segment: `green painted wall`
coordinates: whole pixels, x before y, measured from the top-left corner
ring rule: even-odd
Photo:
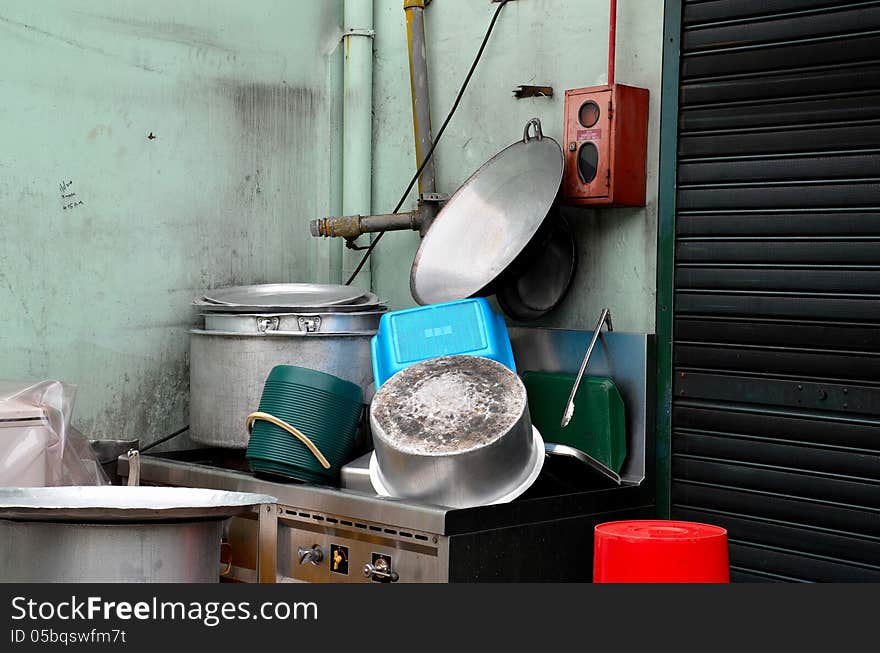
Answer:
[[[0,36],[4,57],[0,83],[0,379],[61,378],[79,386],[74,423],[92,436],[152,439],[187,423],[187,330],[198,322],[189,302],[206,288],[244,282],[328,280],[330,241],[308,238],[307,220],[341,212],[342,0],[171,1],[7,0],[0,9]],[[545,133],[561,141],[563,90],[605,83],[608,0],[516,0],[505,7],[468,93],[437,152],[438,188],[450,194],[479,165],[520,136],[526,119],[540,116]],[[611,306],[618,330],[654,331],[657,163],[662,24],[661,0],[619,0],[618,80],[652,90],[647,208],[571,211],[582,255],[577,280],[564,305],[542,322],[555,326],[590,329],[603,305]],[[403,0],[375,0],[373,212],[390,211],[414,169]],[[427,9],[428,53],[435,129],[445,116],[495,8],[490,2],[435,0]],[[395,307],[411,306],[407,276],[419,238],[411,232],[386,235],[372,262],[372,287]],[[557,97],[515,101],[512,88],[526,83],[553,85]],[[356,258],[346,253],[349,270]]]
[[[91,436],[135,436],[146,442],[187,423],[187,330],[197,321],[189,302],[205,288],[239,283],[327,279],[327,243],[306,237],[309,218],[339,212],[341,64],[341,1],[133,0],[5,0],[0,8],[0,41],[3,53],[0,90],[0,378],[27,379],[61,378],[78,386],[74,423]]]
[[[544,133],[561,142],[564,90],[606,83],[608,0],[517,0],[505,6],[476,74],[436,153],[438,189],[450,195],[478,166],[521,136],[524,123],[535,115],[542,120]],[[563,305],[542,320],[543,325],[592,329],[603,305],[611,307],[616,329],[653,333],[654,323],[659,113],[662,48],[663,6],[662,0],[618,0],[617,82],[649,88],[651,95],[648,160],[648,206],[634,209],[573,210],[568,213],[579,241],[580,263],[576,280]],[[414,160],[404,15],[401,0],[375,0],[375,22],[373,212],[390,212],[414,171]],[[484,34],[496,5],[468,0],[435,0],[426,10],[427,42],[433,125],[436,130],[447,113]],[[419,240],[414,232],[386,234],[372,260],[372,288],[396,307],[413,305],[408,284],[410,265]],[[522,84],[552,85],[556,91],[553,98],[515,100],[511,90]]]

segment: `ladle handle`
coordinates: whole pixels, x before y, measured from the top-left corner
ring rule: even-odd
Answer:
[[[535,134],[534,138],[540,141],[543,137],[541,123],[539,118],[531,118],[526,124],[524,128],[523,137],[523,142],[527,143],[530,139],[529,134],[529,128],[533,126]]]
[[[128,476],[127,485],[136,487],[140,485],[140,450],[133,448],[127,452],[128,464]]]
[[[566,405],[565,410],[560,423],[562,428],[567,427],[573,417],[574,411],[574,400],[596,343],[599,337],[601,329],[603,324],[607,324],[608,330],[613,331],[609,308],[604,308],[597,323],[593,336],[583,359]]]

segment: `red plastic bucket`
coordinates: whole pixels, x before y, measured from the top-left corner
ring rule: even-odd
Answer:
[[[593,580],[597,583],[728,583],[730,579],[727,534],[726,528],[693,522],[664,520],[632,520],[602,523],[596,526],[594,534],[594,567]]]

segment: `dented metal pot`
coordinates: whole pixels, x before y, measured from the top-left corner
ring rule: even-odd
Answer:
[[[264,384],[271,370],[278,365],[292,365],[321,371],[360,385],[366,392],[373,381],[369,339],[375,334],[375,330],[356,333],[256,333],[197,330],[190,331],[190,435],[193,441],[209,446],[238,449],[247,448],[249,434],[245,425],[246,417],[258,408]],[[373,319],[377,326],[381,314],[377,312]]]
[[[451,356],[432,359],[415,364],[391,377],[378,391],[372,402],[370,419],[375,450],[370,462],[370,481],[378,494],[415,500],[457,508],[509,502],[530,487],[540,472],[544,459],[544,444],[540,435],[531,425],[525,388],[518,376],[506,366],[486,358],[467,356]]]
[[[245,424],[246,417],[258,408],[264,384],[271,370],[277,365],[292,365],[327,373],[359,385],[369,398],[373,377],[369,338],[376,334],[381,316],[388,308],[372,293],[339,285],[293,284],[262,284],[209,291],[210,299],[197,300],[196,305],[204,318],[204,329],[190,330],[190,437],[195,442],[213,447],[246,449],[250,437]]]

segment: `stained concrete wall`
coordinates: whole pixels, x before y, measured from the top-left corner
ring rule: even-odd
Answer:
[[[461,105],[436,151],[438,189],[450,195],[469,175],[494,154],[521,137],[523,124],[534,115],[541,119],[544,133],[561,142],[564,90],[606,83],[609,0],[517,0],[504,7],[485,53]],[[567,213],[576,231],[580,260],[576,279],[563,305],[541,320],[540,324],[569,328],[592,329],[603,305],[611,307],[616,329],[653,333],[654,317],[660,83],[662,56],[662,0],[618,0],[617,82],[649,88],[651,94],[648,159],[648,206],[634,209],[571,210]],[[404,15],[400,0],[375,0],[375,24],[373,212],[390,212],[415,170]],[[433,125],[436,131],[447,112],[478,48],[496,5],[468,0],[436,0],[426,10],[427,44]],[[372,262],[372,288],[396,307],[413,305],[408,284],[411,262],[419,241],[415,233],[388,233],[377,247]],[[511,91],[521,84],[552,85],[555,97],[515,100]]]
[[[74,423],[92,436],[154,438],[187,423],[187,330],[198,321],[189,302],[206,288],[239,283],[329,279],[329,242],[306,237],[308,219],[340,212],[342,61],[340,0],[171,1],[6,0],[0,8],[0,35],[4,58],[0,85],[0,378],[28,379],[61,378],[79,386]],[[563,90],[605,83],[608,0],[516,0],[506,6],[470,88],[437,153],[438,187],[449,194],[484,161],[518,138],[528,117],[540,116],[547,134],[561,141]],[[651,89],[647,208],[571,211],[581,254],[577,279],[564,305],[542,321],[555,326],[590,329],[602,305],[612,306],[617,329],[653,331],[658,138],[662,19],[662,0],[619,0],[618,81]],[[403,0],[375,0],[373,212],[391,211],[414,168]],[[435,129],[445,115],[478,46],[495,5],[467,0],[435,0],[427,9],[428,53]],[[372,260],[372,287],[396,307],[411,305],[407,275],[419,238],[408,232],[385,237]],[[550,84],[556,97],[515,100],[510,91],[519,84]]]
[[[189,302],[206,288],[239,283],[327,279],[327,244],[305,236],[308,218],[339,212],[341,64],[341,1],[232,0],[180,1],[5,0],[0,8],[3,63],[0,78],[0,378],[27,379],[61,378],[78,386],[74,424],[92,436],[141,437],[144,443],[187,423],[187,330],[197,321]]]

